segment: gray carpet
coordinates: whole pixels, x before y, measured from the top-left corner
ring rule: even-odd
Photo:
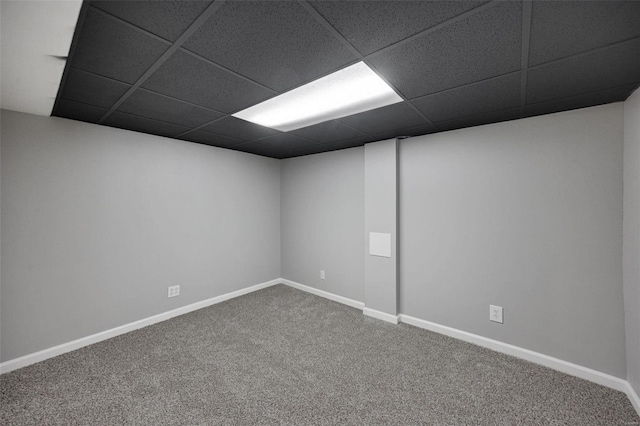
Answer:
[[[404,425],[514,424],[637,425],[640,421],[625,394],[533,364],[407,325],[396,326],[363,316],[359,311],[285,286],[279,285],[151,326],[0,376],[0,425],[54,424],[80,424],[103,425],[130,424],[157,425],[230,424],[243,425],[266,424],[295,425],[393,424]]]

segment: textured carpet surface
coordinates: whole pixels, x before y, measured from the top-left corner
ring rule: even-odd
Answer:
[[[422,424],[437,425],[484,424],[640,425],[640,421],[625,394],[518,359],[404,324],[394,325],[363,316],[360,311],[280,285],[269,288],[148,327],[0,376],[0,425],[57,424],[114,425],[118,424],[171,425],[229,424],[332,425]]]

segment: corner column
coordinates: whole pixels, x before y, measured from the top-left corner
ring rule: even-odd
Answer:
[[[365,144],[365,285],[365,306],[363,310],[363,314],[393,323],[398,323],[397,291],[398,287],[398,276],[397,235],[398,175],[397,171],[398,157],[398,143],[397,139],[393,139],[374,143]]]

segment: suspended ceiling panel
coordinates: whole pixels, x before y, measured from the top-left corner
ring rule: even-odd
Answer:
[[[53,115],[277,158],[285,158],[350,147],[399,136],[414,136],[625,100],[640,83],[640,1],[467,1],[90,1],[83,4]],[[233,118],[231,114],[358,62],[363,60],[404,99],[400,103],[285,133]]]

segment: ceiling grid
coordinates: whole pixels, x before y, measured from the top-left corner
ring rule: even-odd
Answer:
[[[224,1],[218,1],[211,4],[185,31],[151,66],[129,89],[100,119],[97,124],[103,123],[110,114],[114,111],[138,88],[158,69],[162,66],[189,37],[221,7],[224,3]]]
[[[577,2],[499,1],[450,2],[434,1],[355,2],[307,0],[259,2],[231,1],[163,1],[159,2],[85,1],[52,115],[279,158],[285,158],[351,147],[399,136],[414,136],[625,100],[640,82],[640,2],[610,1]],[[284,133],[238,119],[231,114],[363,60],[403,98],[403,102]]]
[[[523,3],[523,10],[522,41],[521,72],[521,116],[524,116],[525,111],[526,99],[527,74],[529,58],[531,24],[532,12],[532,0],[525,0]]]

